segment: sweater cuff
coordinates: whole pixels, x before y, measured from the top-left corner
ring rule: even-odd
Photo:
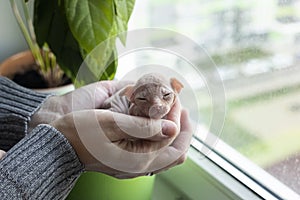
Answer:
[[[50,94],[39,93],[29,89],[23,87],[18,85],[12,81],[4,77],[0,77],[0,99],[1,109],[3,109],[7,111],[27,118],[33,115],[33,114]]]
[[[48,125],[42,125],[38,126],[28,135],[11,149],[0,162],[0,179],[5,180],[2,182],[10,182],[9,186],[1,186],[12,189],[14,191],[18,191],[19,195],[26,199],[60,199],[66,196],[70,191],[74,185],[76,180],[83,171],[83,167],[73,148],[64,136],[54,128]]]

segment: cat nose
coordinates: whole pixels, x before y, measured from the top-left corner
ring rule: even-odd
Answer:
[[[154,105],[150,107],[149,112],[149,117],[153,119],[161,119],[163,117],[167,114],[168,110],[166,107],[167,106],[158,105]]]

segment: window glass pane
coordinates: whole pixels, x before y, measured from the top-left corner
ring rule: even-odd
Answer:
[[[187,36],[205,48],[217,67],[225,88],[227,112],[220,138],[230,145],[295,191],[300,194],[300,75],[300,0],[255,0],[251,1],[243,0],[189,0],[185,1],[163,0],[147,0],[137,2],[128,28],[158,27],[171,29]],[[210,95],[203,80],[195,80],[191,74],[185,74],[191,82],[197,89],[197,97],[199,101],[199,108],[201,115],[199,121],[208,127],[212,116],[212,105],[210,101]],[[198,63],[200,67],[211,67],[212,63],[199,56]],[[175,60],[173,66],[180,68],[183,64]],[[172,41],[163,40],[159,42],[172,43]],[[168,56],[162,56],[162,60],[166,60]]]

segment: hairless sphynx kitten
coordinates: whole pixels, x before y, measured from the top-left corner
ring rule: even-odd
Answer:
[[[144,75],[136,81],[135,85],[129,85],[122,89],[117,93],[105,101],[104,108],[108,108],[113,111],[132,115],[136,116],[147,117],[154,119],[164,118],[168,113],[172,107],[178,95],[183,87],[183,84],[179,82],[176,78],[172,78],[168,79],[160,74],[154,73],[150,73]],[[124,108],[128,108],[125,111]]]

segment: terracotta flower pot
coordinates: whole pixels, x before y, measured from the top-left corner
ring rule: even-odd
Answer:
[[[18,73],[23,73],[28,70],[30,70],[32,65],[30,64],[34,63],[34,59],[32,55],[31,51],[25,51],[16,54],[8,58],[1,63],[0,68],[0,75],[5,76],[11,79]]]
[[[16,74],[22,74],[27,71],[34,69],[34,67],[33,63],[35,62],[32,53],[28,50],[29,51],[24,51],[14,55],[8,58],[0,64],[0,75],[3,76],[10,78],[8,79],[13,79]],[[68,92],[74,90],[74,85],[72,84],[67,84],[67,85],[51,88],[44,88],[42,89],[32,88],[37,91],[46,93],[63,94]]]

